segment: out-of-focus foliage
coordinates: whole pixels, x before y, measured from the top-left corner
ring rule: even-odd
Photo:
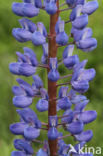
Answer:
[[[19,24],[17,20],[20,19],[12,13],[11,9],[11,5],[13,1],[14,0],[8,0],[10,1],[5,0],[7,1],[0,1],[0,155],[1,155],[5,156],[10,155],[10,151],[14,149],[12,144],[13,138],[14,137],[9,131],[9,124],[18,121],[18,116],[17,118],[16,110],[13,105],[12,102],[12,98],[13,94],[12,93],[11,88],[16,82],[16,77],[11,75],[8,70],[8,66],[10,62],[16,61],[16,57],[15,52],[18,51],[23,51],[22,48],[24,46],[29,46],[27,47],[33,48],[36,53],[39,60],[42,53],[42,51],[40,47],[33,47],[31,43],[27,43],[25,44],[19,43],[12,37],[11,32],[13,27],[19,27]],[[103,146],[103,131],[102,133],[103,125],[103,1],[101,0],[100,0],[99,4],[100,6],[98,10],[89,18],[89,26],[92,27],[93,31],[93,35],[98,41],[98,45],[97,49],[92,52],[88,54],[84,53],[81,51],[75,50],[76,55],[78,53],[81,58],[81,60],[85,58],[88,59],[88,63],[87,67],[92,67],[96,69],[97,73],[95,80],[92,82],[88,93],[87,94],[88,98],[91,99],[91,103],[89,104],[88,109],[93,109],[97,110],[98,114],[98,116],[97,120],[93,123],[88,125],[87,128],[92,129],[93,129],[94,133],[94,137],[93,139],[89,144],[96,147],[97,146]],[[38,21],[43,21],[48,31],[49,29],[49,16],[45,13],[42,11],[40,15],[37,17],[35,17],[33,21],[36,23]],[[44,81],[45,85],[46,86],[47,86],[45,76],[46,76],[46,72],[45,72],[40,69],[39,73]],[[67,11],[62,13],[62,17],[66,20],[68,20],[69,15],[69,11]],[[70,28],[69,24],[67,24],[66,27],[66,31],[69,35]],[[66,71],[63,66],[60,70],[62,76]],[[58,50],[58,57],[60,58],[62,51],[64,48]],[[47,119],[45,113],[42,117],[40,113],[39,116],[43,120]],[[35,100],[33,107],[35,111],[35,106],[36,102]],[[41,138],[43,139],[44,135],[42,133]],[[35,144],[34,147],[35,149]]]

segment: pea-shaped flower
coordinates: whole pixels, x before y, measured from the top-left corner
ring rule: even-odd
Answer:
[[[54,140],[58,138],[58,132],[56,128],[55,127],[51,127],[50,129],[49,127],[48,133],[48,137],[50,140]]]
[[[68,42],[69,37],[68,36],[65,32],[64,29],[64,21],[60,21],[59,24],[59,32],[56,36],[56,43],[58,43],[60,45],[66,45]]]
[[[63,62],[66,68],[67,67],[68,69],[72,69],[73,68],[75,64],[79,63],[79,59],[78,55],[72,55],[74,56],[70,56],[64,59]]]
[[[14,145],[17,150],[24,151],[27,153],[25,154],[33,154],[34,152],[33,148],[31,146],[28,142],[29,141],[27,141],[23,139],[15,139],[14,141]]]
[[[63,59],[68,58],[66,57],[72,56],[73,51],[74,49],[74,45],[68,45],[64,50],[63,55]]]
[[[48,110],[48,98],[47,91],[45,89],[41,88],[40,91],[41,92],[41,96],[42,98],[37,102],[36,107],[39,112],[43,112]]]
[[[11,156],[26,156],[26,153],[21,151],[13,151],[11,154]]]
[[[43,24],[42,23],[38,23],[37,27],[38,25],[38,31],[35,31],[32,35],[32,41],[34,45],[38,46],[44,44],[46,42],[46,38],[44,38],[48,35],[47,34],[46,30]]]
[[[93,136],[93,132],[90,130],[86,130],[88,131],[84,131],[78,135],[75,136],[76,140],[80,141],[84,141],[87,142],[91,140]]]
[[[72,134],[78,134],[82,132],[84,127],[83,122],[77,121],[75,121],[71,123],[66,126],[67,130]]]
[[[45,7],[46,12],[51,15],[55,14],[57,12],[57,8],[56,1],[58,0],[46,0]]]
[[[37,138],[38,136],[39,138],[40,133],[40,129],[38,129],[32,126],[28,126],[28,127],[24,129],[24,135],[27,140],[33,140]]]
[[[63,114],[62,123],[71,123],[73,119],[74,115],[72,110],[70,109],[66,110]]]
[[[85,28],[85,27],[88,23],[88,15],[86,14],[84,14],[78,17],[72,22],[72,26],[77,29],[81,29]]]
[[[85,124],[87,124],[95,120],[97,116],[97,112],[95,111],[85,111],[81,113],[80,114],[78,118],[80,120]]]
[[[96,0],[92,0],[94,1],[90,1],[86,3],[85,3],[82,9],[82,13],[85,14],[91,15],[91,14],[97,10],[98,6],[98,1]]]
[[[57,58],[50,58],[50,70],[48,74],[48,79],[55,82],[56,81],[59,79],[59,73],[57,69]]]

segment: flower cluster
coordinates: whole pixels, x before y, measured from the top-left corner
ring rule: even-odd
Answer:
[[[43,52],[41,62],[38,61],[35,52],[31,49],[27,47],[23,47],[24,53],[16,52],[18,58],[17,62],[11,63],[9,67],[11,73],[15,75],[23,76],[28,77],[32,76],[33,80],[32,85],[20,78],[17,78],[18,86],[13,86],[12,90],[14,94],[13,103],[17,108],[17,112],[20,117],[20,122],[16,123],[10,125],[10,129],[13,134],[22,136],[22,139],[14,139],[14,147],[18,150],[12,152],[11,156],[31,156],[35,154],[37,156],[51,156],[50,149],[47,141],[41,141],[36,139],[40,136],[41,130],[47,130],[48,139],[52,141],[57,139],[58,151],[53,155],[65,156],[69,155],[76,156],[91,156],[94,154],[90,153],[79,154],[79,144],[81,149],[86,143],[92,139],[93,135],[92,130],[84,130],[84,126],[89,123],[90,123],[96,119],[97,115],[96,111],[92,110],[88,111],[84,109],[89,102],[89,101],[85,95],[83,95],[89,88],[89,82],[94,79],[96,72],[93,68],[89,69],[85,69],[86,64],[87,60],[80,61],[80,60],[77,54],[73,55],[74,47],[75,47],[85,52],[89,52],[93,50],[97,47],[97,40],[92,37],[92,28],[86,27],[88,23],[88,16],[92,14],[98,7],[98,3],[97,0],[90,1],[86,2],[85,0],[66,0],[66,2],[62,4],[58,7],[58,0],[44,0],[43,2],[40,0],[25,0],[21,3],[13,3],[12,8],[13,11],[16,15],[24,17],[18,21],[22,28],[14,28],[12,32],[13,35],[17,41],[22,42],[32,41],[35,46],[41,45]],[[41,22],[34,24],[31,20],[26,18],[26,17],[30,18],[39,15],[40,9],[47,12],[50,16],[54,15],[59,12],[71,10],[69,21],[63,21],[59,16],[55,26],[55,32],[52,36],[48,35],[47,31],[43,23]],[[42,123],[38,118],[35,112],[29,107],[33,102],[34,98],[40,98],[35,106],[35,108],[40,112],[44,112],[49,110],[49,101],[56,101],[56,110],[58,113],[61,109],[64,115],[60,116],[57,114],[48,117],[48,123]],[[56,87],[59,87],[58,93],[58,97],[52,97],[55,99],[49,99],[49,92],[44,87],[43,82],[40,77],[36,73],[36,68],[43,68],[47,69],[48,73],[48,80],[53,83],[56,83]],[[57,47],[67,46],[66,47],[63,52],[61,60],[56,57],[50,57],[47,39],[51,39],[54,37]],[[63,139],[66,137],[74,137],[78,143],[74,146],[76,153],[70,150],[70,143],[66,144]],[[61,77],[57,67],[63,64],[72,73]],[[32,142],[37,142],[43,144],[43,147],[36,152],[32,147]],[[69,36],[65,31],[65,23],[71,23],[72,27]],[[70,133],[64,137],[59,131],[59,127],[62,127],[66,131]],[[68,78],[71,77],[70,81],[65,83],[60,84],[59,81],[61,79]],[[67,8],[65,9],[59,9],[66,4]],[[69,42],[69,38],[73,39],[72,43]],[[42,127],[46,125],[46,128]]]

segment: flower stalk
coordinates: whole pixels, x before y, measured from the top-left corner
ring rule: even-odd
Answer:
[[[14,95],[13,100],[14,106],[18,108],[16,111],[20,117],[20,121],[16,123],[10,124],[10,129],[13,134],[22,136],[22,139],[14,139],[14,146],[16,150],[11,153],[11,156],[33,156],[34,154],[37,156],[57,156],[75,155],[69,148],[70,144],[69,139],[67,145],[63,139],[69,136],[73,136],[78,143],[78,144],[74,144],[74,148],[76,151],[76,155],[79,156],[78,149],[77,150],[78,145],[84,146],[84,142],[86,143],[92,139],[93,135],[92,131],[88,130],[84,131],[84,125],[90,123],[96,119],[97,115],[96,111],[92,110],[88,111],[84,109],[89,102],[86,96],[82,95],[89,89],[89,82],[92,81],[96,74],[95,69],[85,69],[86,64],[88,60],[80,61],[80,60],[78,55],[73,53],[75,47],[85,52],[89,52],[94,50],[97,46],[97,40],[94,38],[92,38],[92,29],[87,27],[88,21],[88,16],[92,14],[98,7],[98,2],[94,0],[87,2],[84,0],[66,0],[64,4],[59,5],[59,0],[32,0],[23,0],[23,3],[13,3],[12,8],[13,12],[18,16],[26,17],[19,20],[21,28],[14,28],[12,33],[16,40],[22,43],[23,42],[31,41],[36,46],[42,46],[43,53],[41,59],[42,60],[38,60],[35,52],[31,48],[25,47],[23,49],[24,53],[16,52],[18,58],[17,62],[11,63],[9,67],[11,73],[15,75],[28,77],[32,76],[33,81],[31,85],[22,79],[18,77],[16,80],[18,84],[17,86],[13,86],[12,90]],[[40,9],[41,9],[50,15],[49,35],[43,23],[42,22],[34,23],[29,19],[36,16],[40,13]],[[35,104],[35,109],[42,113],[43,112],[48,111],[48,121],[46,124],[45,121],[41,122],[35,112],[35,111],[30,108],[34,98],[38,98],[38,102]],[[48,80],[48,89],[44,88],[44,85],[42,79],[36,73],[37,68],[45,68],[47,72]],[[57,67],[64,63],[64,68],[67,68],[69,71],[67,75],[62,76]],[[61,19],[60,14],[62,11],[67,13],[71,10],[70,15],[66,22]],[[32,142],[43,144],[43,147],[36,152],[32,147]],[[42,141],[37,139],[43,131],[47,132],[48,140]],[[72,28],[68,35],[65,31],[65,24],[71,22]],[[61,59],[58,59],[57,53],[61,47],[65,47],[64,48]],[[59,133],[59,128],[62,128],[70,134],[66,135],[60,132]],[[62,110],[63,113],[62,116],[58,116],[58,112]],[[64,6],[67,5],[65,9],[60,9],[60,7]],[[70,37],[72,36],[73,42],[69,42]],[[85,153],[84,155],[92,156],[91,154]],[[68,79],[67,81],[63,82],[64,79]],[[58,80],[62,80],[61,84]]]
[[[50,28],[49,37],[50,35],[49,44],[49,50],[48,61],[50,58],[54,58],[57,57],[57,52],[58,48],[56,42],[56,37],[55,39],[56,34],[55,30],[55,26],[58,20],[59,16],[59,12],[58,10],[57,13],[53,15],[50,16]],[[48,118],[49,116],[53,116],[57,115],[56,104],[56,100],[53,99],[56,99],[57,95],[57,86],[56,82],[51,82],[53,81],[48,80],[48,91],[49,99],[52,99],[49,102],[48,114]],[[50,156],[55,156],[55,153],[57,153],[57,139],[53,140],[48,139],[50,140],[48,140],[50,152]],[[56,4],[59,11],[59,1],[60,0],[57,0],[57,3]],[[48,63],[49,65],[49,60]],[[49,73],[49,70],[48,71]]]

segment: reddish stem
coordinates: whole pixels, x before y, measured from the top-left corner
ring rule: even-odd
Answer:
[[[56,22],[58,21],[59,13],[59,12],[58,10],[56,14],[50,16],[50,28],[49,37],[50,35],[49,42],[49,53],[48,60],[48,64],[49,66],[49,61],[51,57],[54,58],[56,57],[57,53],[57,48],[58,48],[56,43],[55,36],[56,35],[55,28]],[[56,109],[56,102],[57,101],[53,100],[52,99],[56,99],[57,89],[56,82],[51,82],[53,81],[48,80],[48,91],[49,99],[51,99],[49,102],[49,105],[48,116],[53,116],[57,114]],[[55,156],[55,155],[57,152],[57,139],[55,140],[48,140],[50,152],[50,156]],[[57,0],[57,5],[59,11],[59,1],[59,0]],[[49,68],[48,71],[49,73]]]

